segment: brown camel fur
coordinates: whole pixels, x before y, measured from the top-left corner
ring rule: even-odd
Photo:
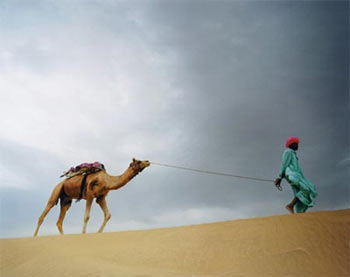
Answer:
[[[133,161],[122,175],[118,176],[111,176],[104,171],[101,171],[88,175],[86,181],[86,190],[82,198],[86,200],[86,206],[84,218],[84,223],[82,233],[86,233],[86,229],[89,218],[91,207],[94,197],[104,213],[104,220],[98,232],[103,232],[105,226],[111,216],[108,210],[106,202],[106,197],[110,190],[115,190],[124,186],[142,170],[150,165],[150,161],[141,161],[133,159]],[[59,199],[61,208],[59,217],[56,225],[60,233],[63,234],[62,224],[67,211],[70,207],[73,199],[78,199],[80,195],[81,184],[83,176],[79,175],[71,178],[66,179],[58,184],[54,189],[43,212],[39,218],[36,230],[33,236],[37,236],[41,224],[51,208],[57,204]]]

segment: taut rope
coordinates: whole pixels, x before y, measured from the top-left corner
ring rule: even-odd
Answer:
[[[245,179],[258,181],[269,182],[274,182],[274,180],[266,179],[251,177],[237,175],[224,173],[216,172],[212,171],[202,170],[185,167],[172,165],[166,164],[161,163],[151,162],[151,164],[168,167],[185,170],[208,174],[225,176],[230,177]]]

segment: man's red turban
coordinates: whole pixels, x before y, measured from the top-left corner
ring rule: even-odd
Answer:
[[[295,143],[299,144],[299,138],[297,137],[290,137],[286,140],[286,144],[285,144],[287,148],[292,144]]]

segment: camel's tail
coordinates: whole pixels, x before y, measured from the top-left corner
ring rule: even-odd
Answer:
[[[48,204],[51,204],[53,207],[53,205],[57,205],[59,198],[63,189],[63,186],[64,182],[60,182],[60,183],[56,185],[52,192],[50,197],[48,201]]]

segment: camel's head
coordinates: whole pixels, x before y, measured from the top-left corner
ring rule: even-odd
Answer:
[[[138,173],[143,171],[146,167],[150,166],[150,162],[147,160],[142,161],[138,160],[137,161],[134,157],[131,163],[130,162],[130,166],[134,171],[134,172]]]

